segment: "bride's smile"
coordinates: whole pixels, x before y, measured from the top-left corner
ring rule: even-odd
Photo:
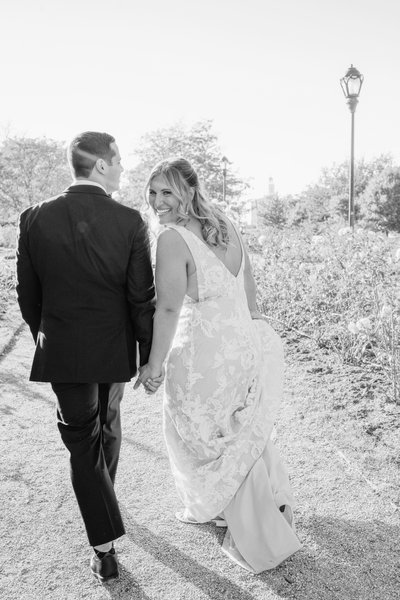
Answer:
[[[165,177],[158,175],[152,179],[151,184],[149,188],[148,195],[149,202],[155,213],[158,217],[161,224],[168,223],[176,223],[179,218],[179,207],[181,206],[181,202],[177,196],[174,193]]]

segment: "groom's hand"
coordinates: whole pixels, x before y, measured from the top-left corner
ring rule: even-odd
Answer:
[[[147,364],[139,368],[139,375],[134,385],[134,390],[138,388],[141,383],[144,387],[147,394],[151,394],[157,391],[157,390],[163,381],[165,376],[165,370],[163,366],[160,374],[156,373],[152,370],[148,364]]]
[[[157,390],[163,382],[165,377],[165,372],[163,367],[162,373],[157,377],[149,378],[146,383],[145,388],[146,386],[146,391],[148,390],[152,393],[156,392]]]

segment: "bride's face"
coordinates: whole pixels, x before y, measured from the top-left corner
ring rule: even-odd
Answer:
[[[180,203],[178,198],[174,194],[166,179],[163,175],[157,175],[151,181],[148,192],[149,198],[149,202],[159,219],[160,224],[175,223],[179,220],[178,209]]]

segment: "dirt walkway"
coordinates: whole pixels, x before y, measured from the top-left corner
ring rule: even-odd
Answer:
[[[278,444],[289,467],[297,500],[297,528],[304,548],[276,570],[254,577],[228,561],[220,550],[223,532],[210,525],[192,526],[179,523],[173,516],[179,506],[171,478],[161,435],[160,394],[150,398],[128,386],[123,404],[124,437],[117,488],[128,533],[118,544],[122,573],[119,580],[106,586],[98,585],[89,573],[88,564],[90,552],[69,482],[67,457],[54,422],[54,401],[48,385],[28,383],[28,374],[33,347],[27,328],[22,328],[1,358],[0,502],[2,507],[0,597],[9,600],[98,600],[102,599],[169,600],[267,600],[281,598],[304,600],[396,600],[400,590],[399,516],[390,493],[376,493],[365,476],[356,458],[362,446],[355,426],[352,447],[328,409],[318,381],[307,363],[289,360],[285,399],[278,426]]]

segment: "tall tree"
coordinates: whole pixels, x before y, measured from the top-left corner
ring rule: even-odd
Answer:
[[[331,200],[330,191],[325,186],[318,184],[306,188],[306,189],[300,197],[300,203],[302,206],[308,222],[315,223],[319,223],[327,220],[331,213]],[[296,216],[299,216],[298,211]]]
[[[263,220],[266,225],[274,226],[280,228],[286,224],[287,220],[287,207],[281,198],[276,194],[275,195],[264,200],[259,202],[259,213]]]
[[[0,148],[0,199],[1,215],[3,219],[14,218],[21,210],[30,205],[43,200],[61,191],[71,180],[71,175],[67,164],[65,147],[63,143],[45,138],[10,137],[4,140]]]
[[[180,156],[189,160],[197,172],[211,199],[218,202],[222,200],[222,191],[223,185],[221,160],[223,156],[219,144],[217,135],[212,131],[212,121],[207,120],[196,123],[190,127],[185,127],[181,124],[176,124],[170,127],[149,132],[142,137],[137,148],[134,153],[138,159],[137,165],[125,173],[125,183],[122,187],[120,195],[122,201],[138,207],[143,203],[143,188],[150,172],[156,163],[163,159],[173,156]],[[246,188],[247,184],[235,172],[232,168],[228,168],[226,182],[226,198],[228,203],[234,199],[238,199]]]

